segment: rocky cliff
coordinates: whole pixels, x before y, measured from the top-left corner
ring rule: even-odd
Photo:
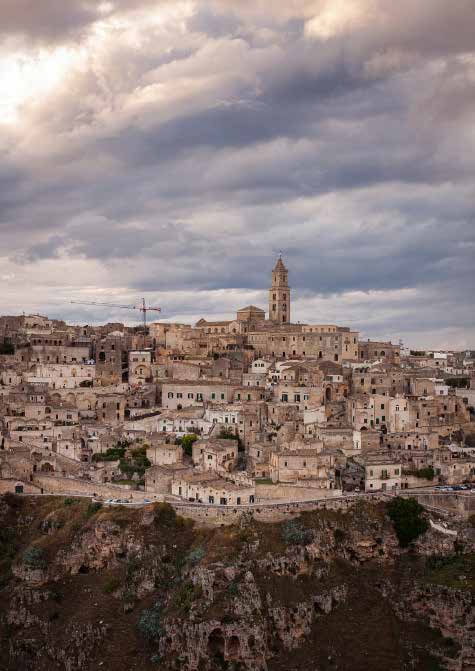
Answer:
[[[415,669],[425,671],[475,669],[474,564],[474,533],[469,523],[459,525],[457,540],[430,529],[404,550],[400,546],[384,504],[362,504],[347,514],[319,510],[280,524],[258,523],[244,515],[237,526],[203,530],[176,515],[169,506],[160,504],[139,510],[105,509],[83,500],[42,497],[7,497],[0,500],[0,582],[1,669],[41,671],[55,669],[67,671],[155,669],[192,671],[241,670],[357,671]]]

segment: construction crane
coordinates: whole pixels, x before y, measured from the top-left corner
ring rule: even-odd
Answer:
[[[102,306],[123,309],[134,310],[138,310],[142,313],[143,317],[144,335],[144,347],[145,345],[145,338],[147,330],[147,312],[152,311],[157,312],[161,312],[161,308],[157,307],[147,306],[145,302],[145,298],[142,298],[142,303],[137,305],[129,305],[115,304],[103,302],[89,301],[69,301],[73,304],[89,305]]]

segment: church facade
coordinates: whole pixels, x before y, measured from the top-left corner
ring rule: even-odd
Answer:
[[[269,357],[277,359],[307,358],[340,363],[344,361],[358,361],[359,333],[348,328],[336,325],[291,323],[291,289],[288,282],[288,271],[280,255],[271,273],[271,285],[268,291],[268,318],[262,308],[252,305],[237,310],[235,319],[218,321],[199,320],[194,327],[181,327],[176,333],[170,324],[170,337],[167,342],[167,347],[173,343],[178,346],[177,336],[180,350],[194,355],[226,352],[232,350],[243,349],[259,357]]]

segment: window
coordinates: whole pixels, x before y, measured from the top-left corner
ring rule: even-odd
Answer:
[[[174,397],[174,396],[173,392],[168,392],[168,398],[170,399]]]

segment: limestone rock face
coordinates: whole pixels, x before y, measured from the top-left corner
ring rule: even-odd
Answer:
[[[264,524],[245,517],[239,526],[223,529],[194,528],[165,507],[126,511],[102,510],[91,515],[86,505],[52,510],[46,503],[27,501],[19,513],[0,506],[0,528],[14,529],[9,538],[10,573],[0,588],[0,643],[8,640],[6,671],[51,671],[101,671],[219,671],[253,671],[337,669],[352,671],[351,653],[361,647],[360,668],[396,670],[420,667],[421,656],[433,653],[447,671],[465,671],[475,667],[475,612],[469,563],[474,551],[473,534],[461,528],[458,543],[431,529],[407,550],[400,547],[383,506],[370,506],[343,514],[326,511],[302,515],[290,536],[286,522]],[[412,642],[404,649],[406,636],[417,636]],[[344,658],[345,646],[352,651]]]

